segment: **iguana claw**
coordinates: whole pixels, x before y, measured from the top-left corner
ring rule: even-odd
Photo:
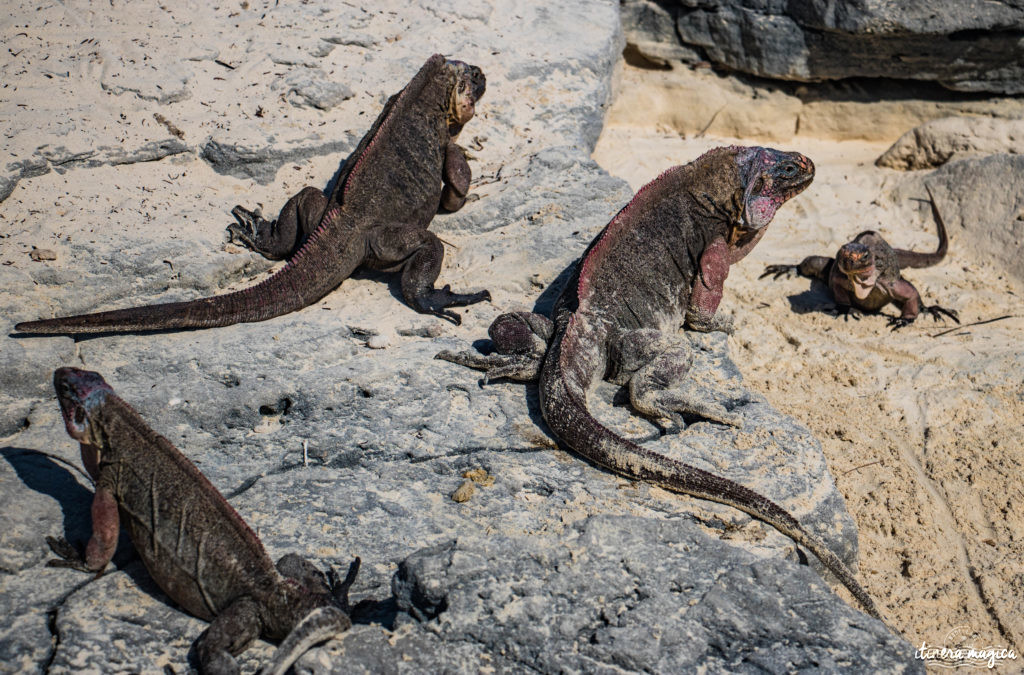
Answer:
[[[787,264],[774,264],[766,266],[764,271],[757,279],[762,279],[772,275],[774,280],[784,276],[788,278],[794,276],[798,273],[799,265]]]
[[[356,556],[349,566],[348,570],[344,579],[339,579],[339,575],[336,569],[332,566],[328,572],[328,580],[332,595],[347,611],[349,607],[348,593],[356,578],[361,565],[361,559]]]
[[[933,305],[922,308],[932,316],[933,320],[939,321],[944,315],[952,319],[955,323],[959,324],[960,322],[957,310],[943,308],[938,305]]]
[[[58,538],[47,536],[45,539],[52,552],[58,556],[58,558],[47,561],[46,567],[67,568],[85,572],[97,572],[88,567],[84,558],[78,550],[63,537]],[[100,570],[98,575],[102,574],[102,570]]]
[[[903,327],[910,325],[915,319],[911,319],[902,317],[890,317],[887,324],[890,328],[891,331],[896,331]]]
[[[859,321],[863,312],[850,305],[837,305],[835,309],[834,318],[843,317],[844,321],[848,321],[852,318],[854,320]]]
[[[256,250],[256,236],[260,225],[266,221],[262,218],[262,210],[258,207],[253,210],[249,210],[237,204],[231,212],[238,222],[226,226],[231,242],[236,236],[245,246]]]

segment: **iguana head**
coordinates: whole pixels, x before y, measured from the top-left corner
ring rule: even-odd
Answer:
[[[815,169],[812,161],[801,153],[787,152],[763,147],[738,148],[737,159],[744,188],[743,203],[743,226],[748,232],[760,230],[767,226],[781,205],[805,189],[813,180]]]
[[[81,443],[96,447],[100,445],[99,431],[93,425],[96,411],[113,391],[100,375],[94,372],[65,367],[54,371],[54,385],[67,431],[70,436]]]
[[[856,297],[863,300],[869,295],[874,287],[879,275],[871,249],[866,245],[854,242],[850,242],[842,246],[837,253],[835,263],[839,271],[847,277]]]
[[[451,77],[452,87],[449,101],[448,116],[448,122],[451,135],[456,136],[461,129],[473,116],[475,112],[475,105],[484,94],[486,87],[486,79],[480,68],[457,60],[446,60],[446,66]]]

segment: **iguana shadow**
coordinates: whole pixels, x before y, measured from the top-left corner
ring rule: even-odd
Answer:
[[[10,465],[26,487],[54,499],[60,506],[63,518],[63,538],[81,549],[92,534],[91,508],[94,494],[73,475],[72,471],[53,458],[31,448],[6,446],[0,449],[0,454]],[[164,604],[175,605],[156,585],[144,568],[126,533],[122,529],[112,563],[117,570],[125,572],[141,590]],[[45,535],[56,536],[57,532],[38,531],[39,545],[46,549]]]
[[[91,534],[91,520],[90,511],[93,493],[84,487],[68,468],[63,466],[55,460],[31,448],[13,447],[9,446],[0,448],[0,454],[8,462],[24,485],[30,489],[53,498],[59,504],[63,517],[63,537],[69,541],[85,541]],[[43,536],[48,533],[39,532],[39,542],[42,547],[46,546]]]
[[[827,285],[817,280],[812,280],[810,288],[804,291],[787,297],[792,311],[797,314],[804,314],[814,312],[827,313],[834,312],[836,305],[831,293]]]

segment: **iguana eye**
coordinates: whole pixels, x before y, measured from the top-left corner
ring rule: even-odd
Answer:
[[[781,173],[786,177],[795,177],[798,173],[798,169],[795,164],[787,162],[780,167]]]

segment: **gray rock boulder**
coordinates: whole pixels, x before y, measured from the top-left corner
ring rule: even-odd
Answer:
[[[655,58],[668,56],[690,60],[687,52],[695,50],[701,57],[719,65],[761,77],[811,82],[856,77],[878,77],[934,81],[957,91],[1024,94],[1024,8],[1015,2],[964,3],[957,0],[893,2],[830,1],[820,0],[799,3],[753,0],[626,0],[624,14],[627,39],[643,52],[649,50]]]
[[[984,117],[946,117],[927,122],[909,131],[899,138],[876,162],[877,166],[903,170],[912,170],[936,168],[955,158],[962,159],[974,155],[1005,154],[1024,154],[1024,119],[1003,119]]]
[[[977,259],[991,260],[1018,279],[1024,279],[1024,155],[995,154],[989,156],[950,161],[934,171],[908,175],[893,188],[890,198],[895,207],[914,199],[927,198],[926,184],[930,187],[950,235],[950,249],[963,248],[973,251]]]

